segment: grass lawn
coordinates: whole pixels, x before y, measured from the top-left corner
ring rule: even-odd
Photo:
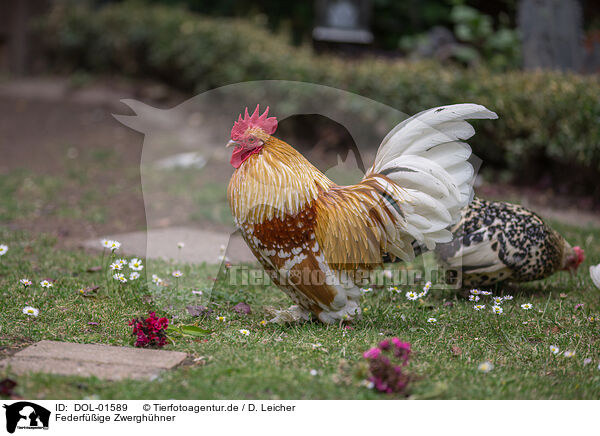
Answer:
[[[191,356],[188,363],[149,382],[129,381],[107,382],[93,378],[62,377],[39,374],[18,377],[7,370],[0,374],[18,381],[17,393],[25,398],[178,399],[376,399],[405,397],[380,394],[364,386],[367,368],[362,353],[385,337],[395,336],[412,344],[413,353],[406,369],[413,376],[408,395],[416,399],[600,399],[600,294],[589,278],[588,267],[600,260],[600,229],[581,229],[555,224],[568,240],[585,248],[587,259],[574,278],[563,272],[547,280],[527,284],[515,289],[492,289],[495,295],[512,294],[515,299],[503,303],[504,314],[494,315],[485,296],[486,311],[475,311],[463,292],[433,291],[421,301],[410,301],[402,294],[378,288],[363,296],[364,318],[349,329],[315,323],[288,326],[262,325],[266,307],[287,308],[290,300],[273,286],[239,287],[222,283],[211,292],[218,269],[217,265],[192,266],[160,261],[149,261],[142,273],[156,273],[167,280],[168,286],[147,285],[144,275],[134,283],[120,286],[103,272],[87,272],[90,268],[108,263],[103,254],[55,248],[55,238],[0,227],[0,242],[9,246],[8,252],[0,258],[0,351],[5,356],[26,345],[42,339],[134,346],[128,320],[152,310],[176,323],[195,324],[215,332],[203,338],[177,338],[164,349],[183,351]],[[214,311],[206,318],[191,317],[184,307],[196,304],[208,306]],[[232,305],[242,301],[253,307],[251,315],[236,314]],[[174,269],[180,269],[186,278],[193,279],[193,288],[169,276]],[[25,316],[21,310],[28,304],[41,310],[37,318]],[[96,296],[84,296],[77,290],[100,285]],[[490,361],[495,366],[488,374],[478,370],[479,363]],[[42,289],[39,284],[42,279],[55,279],[52,288]],[[32,279],[33,285],[25,289],[19,282],[22,277]],[[549,346],[556,345],[562,351],[554,356]],[[562,355],[567,349],[576,352],[570,359]],[[523,303],[532,303],[532,310],[522,310]],[[240,328],[250,330],[248,337],[240,334]],[[426,321],[431,317],[438,319],[434,324]],[[202,296],[191,290],[203,290]]]

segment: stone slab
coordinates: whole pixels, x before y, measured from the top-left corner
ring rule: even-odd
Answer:
[[[11,371],[17,374],[24,374],[30,372],[37,372],[69,376],[81,376],[85,377],[94,376],[101,379],[109,380],[134,379],[147,380],[155,378],[163,371],[171,369],[182,363],[187,356],[186,353],[171,351],[113,346],[102,344],[82,344],[44,340],[25,348],[9,358],[0,361],[0,369],[9,367]]]
[[[107,235],[105,238],[116,240],[122,243],[119,253],[155,259],[175,260],[188,263],[199,263],[220,264],[221,246],[226,246],[226,254],[233,263],[244,262],[256,262],[256,259],[239,234],[229,234],[186,227],[172,227],[152,230],[111,235]],[[82,245],[88,248],[102,250],[100,240],[104,238],[85,241]],[[177,248],[177,242],[184,242],[185,246],[182,250]]]

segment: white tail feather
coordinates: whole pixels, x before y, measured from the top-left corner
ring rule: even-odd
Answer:
[[[405,213],[408,233],[420,243],[426,245],[428,249],[433,249],[436,243],[451,241],[451,233],[446,229],[460,219],[460,212],[471,200],[473,196],[472,181],[474,173],[473,167],[467,160],[472,153],[469,145],[460,141],[469,139],[476,131],[465,119],[496,119],[498,115],[478,104],[458,104],[430,109],[420,113],[404,121],[391,130],[381,143],[373,165],[364,177],[371,177],[377,174],[382,174],[402,188],[406,194],[406,198],[398,200]],[[402,247],[405,254],[408,248],[404,243]]]

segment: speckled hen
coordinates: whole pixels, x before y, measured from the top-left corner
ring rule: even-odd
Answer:
[[[356,275],[380,266],[385,252],[406,261],[414,259],[413,241],[433,250],[437,243],[450,241],[453,237],[447,228],[458,220],[461,210],[472,198],[471,181],[474,169],[467,161],[471,153],[470,147],[462,141],[472,136],[475,130],[464,120],[480,118],[497,118],[494,113],[481,106],[473,104],[460,104],[427,110],[400,123],[382,141],[373,164],[360,183],[350,186],[338,186],[323,174],[290,145],[272,136],[277,127],[277,119],[268,116],[268,108],[261,116],[258,106],[251,116],[247,110],[232,127],[230,146],[234,147],[230,161],[235,170],[228,186],[228,198],[235,223],[254,254],[277,285],[292,299],[296,306],[275,316],[273,322],[284,318],[283,313],[295,313],[295,319],[308,319],[311,313],[324,323],[355,320],[362,315],[359,304],[360,290],[355,284]]]
[[[462,282],[464,287],[473,287],[490,285],[507,280],[515,282],[522,282],[542,279],[560,270],[575,271],[584,259],[584,251],[578,246],[573,247],[555,230],[548,225],[536,214],[522,206],[503,202],[496,202],[476,198],[463,210],[460,221],[452,228],[454,238],[451,243],[437,245],[436,252],[438,258],[448,267],[462,273]]]

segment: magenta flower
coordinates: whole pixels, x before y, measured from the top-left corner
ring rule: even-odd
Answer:
[[[388,339],[385,340],[380,342],[379,344],[379,348],[382,350],[388,350],[390,347],[390,340],[386,340]]]
[[[133,326],[133,330],[132,334],[136,337],[135,347],[143,347],[154,346],[161,347],[166,344],[166,330],[168,326],[168,322],[167,318],[157,318],[155,312],[150,312],[148,318],[144,319],[141,317],[130,321],[128,325]]]
[[[378,348],[372,348],[363,353],[363,357],[367,359],[374,359],[380,356],[381,350]]]
[[[385,393],[404,392],[407,386],[410,377],[403,372],[403,368],[408,362],[409,356],[411,349],[410,343],[402,342],[398,337],[393,338],[384,340],[379,343],[378,347],[370,349],[363,353],[363,357],[369,360],[369,370],[370,374],[369,379],[373,384],[374,388],[379,391]]]

